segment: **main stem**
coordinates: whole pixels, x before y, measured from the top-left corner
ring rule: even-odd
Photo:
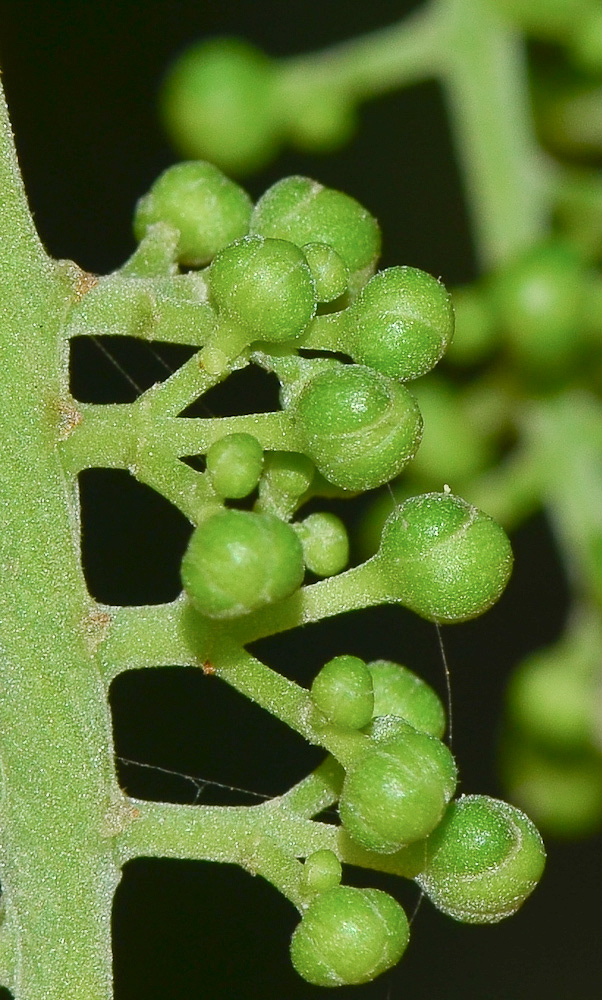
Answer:
[[[0,409],[4,428],[0,440],[0,483],[2,588],[0,595],[0,761],[2,789],[0,816],[0,875],[7,918],[15,933],[8,985],[18,1000],[108,1000],[112,996],[111,905],[119,875],[113,854],[114,818],[123,802],[113,776],[113,753],[105,690],[94,657],[95,606],[88,596],[79,561],[77,498],[61,468],[56,450],[64,407],[68,403],[66,349],[60,335],[66,309],[74,293],[76,270],[48,260],[33,227],[19,176],[4,102],[0,93],[0,188],[3,200],[0,222]]]

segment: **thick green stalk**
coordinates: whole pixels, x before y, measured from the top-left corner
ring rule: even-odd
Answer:
[[[14,928],[15,958],[10,985],[19,1000],[107,1000],[112,994],[110,919],[113,894],[118,878],[111,840],[122,796],[112,777],[112,741],[104,686],[93,656],[96,623],[79,562],[78,519],[74,491],[61,470],[56,449],[68,400],[65,348],[59,335],[67,307],[76,292],[77,269],[54,264],[45,255],[33,228],[19,177],[4,105],[0,133],[0,183],[4,204],[0,217],[0,410],[2,414],[0,502],[3,512],[0,552],[3,585],[0,597],[0,761],[2,773],[2,805],[0,813],[0,876],[8,919]]]
[[[312,88],[336,92],[364,99],[415,83],[431,76],[440,40],[440,25],[431,6],[427,4],[398,23],[362,37],[336,45],[328,49],[285,60],[281,68],[280,96],[284,104],[287,96],[294,100],[299,91],[304,92]]]
[[[489,0],[436,0],[443,29],[438,50],[437,75],[442,82],[449,106],[452,129],[470,208],[475,245],[482,264],[488,268],[501,263],[544,234],[550,221],[547,189],[549,168],[535,139],[528,87],[526,59],[523,38],[506,26]]]

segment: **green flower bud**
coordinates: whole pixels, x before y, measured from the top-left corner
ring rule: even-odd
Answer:
[[[272,238],[289,240],[300,247],[316,242],[326,244],[335,250],[351,273],[373,269],[380,253],[380,232],[376,220],[354,199],[343,193],[323,186],[317,182],[301,176],[291,176],[278,182],[268,189],[256,204],[251,221],[251,232]]]
[[[563,754],[582,751],[591,746],[594,740],[599,686],[597,663],[588,663],[585,657],[579,657],[580,650],[573,651],[565,642],[556,647],[540,650],[522,662],[511,678],[507,693],[509,713],[513,728],[517,726],[533,741],[541,746]]]
[[[429,274],[412,267],[394,267],[378,272],[363,288],[349,313],[350,352],[353,359],[393,378],[403,380],[414,379],[431,370],[443,356],[453,336],[454,318],[450,295],[442,284]]]
[[[214,618],[229,618],[243,615],[265,605],[279,601],[290,595],[301,585],[304,569],[301,544],[292,528],[272,515],[227,509],[211,515],[194,530],[182,562],[181,574],[184,588],[195,606],[204,615]]]
[[[315,281],[318,303],[328,303],[337,299],[347,291],[349,282],[349,271],[339,254],[331,247],[323,243],[310,243],[303,246],[303,251]]]
[[[588,289],[587,270],[574,248],[564,244],[556,243],[535,247],[492,278],[490,286],[491,303],[498,323],[501,327],[517,360],[535,374],[559,373],[566,378],[566,366],[576,358],[582,341],[586,294]]]
[[[516,737],[513,732],[512,739],[506,739],[502,761],[505,784],[514,801],[527,810],[544,831],[557,838],[574,839],[598,833],[602,822],[602,759],[599,752],[592,747],[581,753],[548,752]]]
[[[442,822],[429,839],[427,845],[427,864],[416,880],[435,905],[453,918],[467,923],[495,923],[516,912],[535,887],[541,876],[545,862],[545,850],[537,829],[521,811],[505,802],[484,796],[464,796],[450,806]]]
[[[219,371],[228,359],[237,356],[245,346],[256,340],[279,342],[297,339],[313,317],[317,304],[315,286],[309,267],[301,250],[287,241],[251,236],[231,244],[214,259],[207,277],[210,301],[218,313],[220,322],[216,335],[200,356],[209,371]]]
[[[457,771],[452,754],[442,742],[399,721],[393,728],[391,739],[380,741],[376,749],[360,755],[347,771],[339,803],[339,813],[344,827],[353,839],[367,849],[389,854],[426,837],[440,821],[456,787]]]
[[[245,497],[255,489],[262,471],[263,459],[263,450],[258,440],[252,435],[245,433],[233,433],[225,436],[211,445],[206,454],[206,468],[213,487],[218,495],[225,498],[238,499]]]
[[[194,266],[206,264],[224,247],[248,233],[252,203],[247,193],[212,164],[198,161],[175,164],[162,173],[148,192],[137,203],[134,220],[134,230],[137,240],[141,240],[150,226],[158,222],[167,223],[179,231],[177,258],[180,264]]]
[[[389,716],[396,716],[405,720],[415,729],[438,738],[442,738],[446,725],[445,710],[435,691],[421,678],[406,667],[387,660],[375,660],[366,665],[372,677],[374,695],[374,717]]]
[[[399,736],[403,737],[405,733],[405,727],[408,723],[400,717],[395,715],[394,714],[374,716],[369,723],[362,731],[376,743],[389,743],[395,740]]]
[[[412,475],[421,482],[461,482],[471,479],[490,465],[494,459],[491,430],[487,425],[487,414],[471,412],[471,401],[466,394],[460,395],[457,385],[448,382],[436,375],[432,375],[427,379],[421,379],[414,389],[424,421],[424,434],[412,468]],[[492,410],[495,405],[494,390],[488,385],[488,399]]]
[[[332,368],[321,372],[306,382],[291,403],[290,415],[303,442],[304,449],[327,480],[343,489],[362,491],[384,484],[396,476],[413,456],[418,447],[422,430],[422,420],[415,399],[405,387],[363,366],[334,364]]]
[[[340,883],[342,875],[342,865],[336,855],[330,849],[320,849],[307,857],[304,865],[303,874],[306,890],[311,895],[324,892],[336,886]]]
[[[161,108],[164,124],[174,144],[185,156],[207,158],[234,174],[256,169],[269,160],[276,152],[278,132],[273,103],[274,66],[267,56],[247,42],[237,39],[220,38],[194,45],[177,60],[166,79],[161,97]]]
[[[509,541],[503,529],[491,518],[450,492],[427,494],[412,498],[396,509],[384,526],[379,553],[376,558],[382,560],[382,569],[391,588],[392,597],[424,618],[443,623],[468,620],[481,614],[496,602],[507,584],[512,566],[512,555]]]
[[[321,894],[311,903],[294,933],[291,942],[291,959],[296,970],[306,981],[319,986],[355,985],[369,982],[396,964],[404,953],[409,940],[409,925],[403,909],[391,896],[379,890],[337,886]]]
[[[349,556],[349,540],[346,528],[342,520],[332,513],[320,512],[308,516],[305,520],[293,525],[300,539],[303,549],[305,564],[310,571],[321,577],[328,577],[340,572],[346,566]]]
[[[367,725],[373,715],[373,693],[371,676],[364,661],[354,656],[342,655],[334,658],[325,664],[315,678],[311,687],[311,699],[315,706],[336,726],[354,729],[360,729]]]

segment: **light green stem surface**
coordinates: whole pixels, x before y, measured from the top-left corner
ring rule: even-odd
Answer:
[[[111,733],[104,684],[94,660],[92,603],[88,596],[79,563],[79,526],[71,492],[56,452],[67,385],[66,353],[58,333],[74,291],[71,270],[46,259],[33,230],[15,164],[6,113],[1,120],[0,184],[6,209],[0,213],[0,272],[3,278],[0,317],[0,410],[4,424],[0,442],[2,528],[0,547],[3,586],[0,596],[0,764],[2,775],[2,806],[0,812],[0,877],[7,914],[15,939],[14,967],[9,984],[19,1000],[104,1000],[112,995],[110,922],[113,893],[119,877],[108,827],[112,806],[122,798],[114,777]]]

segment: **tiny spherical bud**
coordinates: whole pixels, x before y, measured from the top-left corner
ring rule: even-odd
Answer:
[[[307,381],[293,401],[290,414],[303,442],[305,451],[325,478],[335,485],[347,490],[362,491],[384,484],[396,476],[413,456],[418,447],[422,430],[422,421],[415,398],[404,386],[363,366],[334,364],[331,369],[323,371]]]
[[[294,933],[291,942],[291,959],[296,970],[306,981],[319,986],[355,985],[369,982],[396,964],[404,953],[409,940],[409,925],[403,909],[391,896],[379,890],[337,886],[321,894],[311,903]]]
[[[246,192],[210,163],[195,161],[176,164],[162,173],[148,192],[137,203],[134,221],[134,231],[137,239],[142,240],[149,226],[160,222],[176,227],[180,234],[177,246],[177,257],[180,264],[191,266],[207,264],[224,247],[248,233],[252,203]]]
[[[192,46],[177,60],[166,79],[161,97],[161,112],[166,129],[175,145],[185,156],[207,158],[232,173],[239,173],[256,169],[268,161],[276,151],[278,140],[278,128],[273,105],[274,66],[266,55],[248,43],[239,39],[217,38]]]
[[[387,716],[396,716],[405,720],[415,729],[438,738],[442,737],[446,727],[445,711],[439,698],[433,689],[421,678],[406,667],[387,660],[375,660],[366,665],[372,677],[374,693],[374,717]]]
[[[345,728],[360,729],[367,725],[373,715],[373,693],[371,676],[364,661],[351,655],[342,655],[334,658],[325,664],[315,678],[311,687],[311,699],[316,708],[325,715],[332,724]]]
[[[324,512],[320,512],[310,515],[304,520],[293,525],[302,544],[305,562],[308,569],[318,576],[325,577],[331,576],[343,570],[349,560],[349,540],[347,530],[342,520],[332,513]]]
[[[293,175],[278,182],[266,191],[256,204],[251,221],[251,232],[278,239],[286,239],[301,247],[309,243],[324,243],[335,250],[351,273],[375,267],[380,251],[380,232],[376,220],[353,198],[341,192],[326,187],[311,179]]]
[[[454,318],[450,295],[442,284],[429,274],[413,267],[394,267],[379,272],[373,276],[360,293],[349,313],[350,352],[353,359],[393,378],[403,380],[414,379],[431,370],[443,356],[453,336]]]
[[[304,863],[303,875],[307,894],[315,894],[324,892],[336,886],[340,883],[342,875],[342,865],[336,855],[330,849],[320,849],[308,856]]]
[[[282,600],[297,590],[303,580],[304,568],[301,544],[291,526],[271,515],[231,509],[226,509],[211,515],[194,530],[182,562],[182,579],[184,588],[198,610],[204,615],[214,618],[229,618],[243,615],[265,605]]]
[[[450,492],[427,494],[409,499],[396,509],[384,526],[379,554],[393,597],[424,618],[443,623],[468,620],[485,612],[497,601],[507,584],[512,566],[512,554],[509,541],[503,529],[490,517]]]
[[[301,250],[290,242],[253,236],[245,238],[230,245],[215,258],[208,273],[209,296],[220,317],[232,326],[245,332],[247,343],[256,340],[280,342],[297,338],[304,330],[314,315],[316,307],[315,285],[309,267]]]
[[[426,866],[416,880],[437,907],[455,919],[469,923],[495,923],[516,912],[535,887],[542,874],[545,862],[545,850],[537,829],[524,813],[505,802],[484,796],[464,796],[450,806],[443,820],[428,840]]]
[[[340,820],[351,837],[365,848],[383,853],[392,853],[407,845],[426,837],[440,821],[456,787],[457,772],[453,756],[442,742],[399,721],[394,725],[391,740],[379,740],[377,748],[361,754],[347,771],[339,803]]]
[[[339,254],[331,247],[323,243],[310,243],[303,246],[303,251],[315,281],[318,303],[328,303],[336,300],[347,291],[349,283],[349,271]]]
[[[245,497],[254,490],[258,483],[263,463],[263,450],[258,440],[252,435],[245,433],[233,433],[225,436],[212,444],[206,453],[206,468],[213,487],[218,495],[225,498],[238,499]]]

